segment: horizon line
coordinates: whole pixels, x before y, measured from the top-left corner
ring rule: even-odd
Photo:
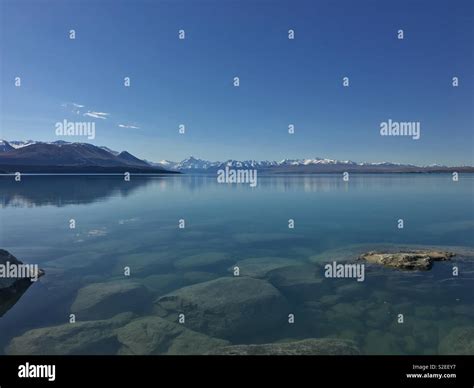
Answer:
[[[297,161],[320,160],[330,160],[336,162],[343,162],[347,164],[353,163],[357,165],[371,164],[372,165],[378,165],[386,163],[395,165],[415,167],[446,167],[450,168],[459,167],[474,167],[474,164],[448,164],[432,163],[419,165],[411,163],[395,162],[386,160],[373,162],[367,161],[356,161],[349,159],[345,160],[332,158],[315,156],[315,157],[284,158],[270,159],[238,159],[228,158],[224,160],[216,160],[202,159],[193,155],[189,155],[183,159],[176,161],[168,159],[162,159],[158,161],[153,161],[139,157],[125,149],[121,151],[116,151],[104,145],[96,145],[91,143],[78,141],[70,141],[61,139],[53,141],[47,141],[27,139],[28,140],[7,140],[4,138],[0,138],[0,144],[7,142],[10,146],[12,142],[21,142],[26,143],[31,142],[45,144],[52,144],[62,142],[70,144],[87,144],[102,149],[106,148],[110,151],[120,153],[127,152],[141,160],[147,162],[147,163],[162,164],[162,162],[168,162],[178,164],[188,159],[193,159],[206,162],[223,164],[230,161],[245,162],[273,162],[280,163],[284,161]],[[33,144],[29,144],[22,147],[17,147],[11,146],[16,150],[26,147]]]

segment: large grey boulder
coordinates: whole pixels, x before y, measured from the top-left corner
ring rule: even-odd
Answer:
[[[184,314],[186,327],[209,335],[214,337],[230,339],[249,332],[257,333],[277,325],[286,318],[288,312],[286,300],[277,289],[267,282],[263,280],[244,277],[225,277],[198,284],[185,287],[174,291],[158,299],[155,305],[155,311],[168,319],[177,321],[179,314]]]
[[[133,281],[125,280],[116,281],[101,283],[94,283],[84,287],[79,290],[76,298],[71,307],[71,312],[76,314],[76,320],[104,319],[109,318],[124,311],[142,312],[151,300],[150,294],[146,287]]]
[[[117,337],[122,346],[118,353],[123,354],[142,355],[165,354],[203,354],[219,347],[229,345],[229,341],[213,338],[206,335],[186,328],[185,325],[171,322],[157,316],[148,316],[134,320],[117,330]]]
[[[325,338],[321,339],[308,339],[292,342],[263,344],[241,345],[228,346],[218,348],[210,352],[210,354],[227,355],[357,355],[361,353],[352,341],[338,339]]]

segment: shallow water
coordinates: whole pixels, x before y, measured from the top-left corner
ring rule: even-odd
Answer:
[[[124,267],[130,267],[132,280],[146,286],[152,300],[186,286],[222,277],[232,277],[232,267],[243,260],[255,258],[252,268],[241,265],[242,276],[253,276],[269,282],[281,292],[288,303],[281,320],[267,330],[242,330],[227,337],[233,344],[278,342],[283,340],[327,337],[353,340],[363,354],[435,354],[440,352],[440,343],[454,328],[474,326],[474,266],[469,253],[474,246],[474,175],[461,175],[459,182],[453,182],[448,174],[387,174],[383,175],[352,175],[349,182],[345,182],[337,175],[259,177],[258,186],[217,184],[215,177],[196,176],[156,177],[133,176],[130,183],[119,177],[74,177],[24,176],[21,184],[8,177],[0,177],[0,245],[25,263],[37,263],[47,274],[29,289],[0,319],[0,349],[4,349],[12,339],[31,329],[67,323],[77,292],[86,285],[124,279]],[[410,273],[368,266],[364,283],[352,279],[325,279],[323,265],[327,262],[353,260],[364,251],[386,247],[396,248],[402,246],[436,246],[461,252],[452,262],[436,263],[431,271]],[[310,287],[292,278],[294,272],[283,269],[297,265],[308,265],[317,284]],[[135,302],[136,314],[147,316],[156,313],[148,297]],[[290,325],[285,317],[290,313],[295,315],[295,323]],[[453,265],[459,266],[460,276],[452,277]],[[294,281],[295,287],[280,287],[281,282]],[[397,219],[404,219],[404,229],[397,229]],[[289,218],[295,219],[295,229],[288,229]],[[185,219],[186,228],[178,229],[179,219]],[[76,221],[76,229],[69,229],[70,218]],[[117,304],[115,311],[130,311]],[[403,314],[404,322],[398,323],[399,314]]]

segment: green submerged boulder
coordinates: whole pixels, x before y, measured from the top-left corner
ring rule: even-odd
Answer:
[[[102,320],[70,323],[30,330],[18,337],[13,338],[5,350],[6,354],[13,355],[84,355],[107,354],[115,354],[121,346],[117,339],[115,329],[125,325],[135,316],[131,313],[123,313],[107,320]]]
[[[71,307],[71,312],[75,314],[78,321],[94,319],[104,319],[109,318],[124,311],[142,312],[151,301],[151,295],[146,287],[133,281],[127,280],[120,280],[111,282],[97,283],[93,283],[82,288],[78,291],[77,296]]]
[[[186,328],[185,325],[171,322],[157,316],[148,316],[134,320],[117,330],[117,337],[122,346],[118,354],[146,355],[163,354],[175,355],[176,354],[203,354],[219,347],[229,345],[229,342],[221,339],[212,338],[206,335]]]
[[[177,322],[180,314],[184,314],[186,327],[191,329],[214,337],[229,339],[249,332],[254,333],[274,327],[284,320],[288,313],[288,306],[286,300],[278,290],[266,281],[247,277],[225,277],[181,288],[159,298],[155,303],[155,312],[170,320]]]

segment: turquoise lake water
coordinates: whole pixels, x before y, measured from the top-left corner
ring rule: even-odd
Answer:
[[[197,176],[133,177],[129,183],[117,176],[90,176],[76,177],[24,176],[22,182],[14,182],[13,177],[0,177],[0,248],[7,250],[23,262],[38,264],[47,274],[32,285],[0,319],[0,346],[2,353],[13,338],[33,329],[68,324],[72,305],[80,289],[89,285],[124,280],[124,267],[130,267],[130,280],[144,286],[150,297],[135,300],[136,317],[157,314],[154,300],[187,286],[233,275],[232,267],[250,258],[258,274],[245,273],[245,264],[241,266],[241,276],[253,276],[274,286],[287,302],[280,321],[265,330],[236,330],[227,336],[225,330],[216,335],[209,329],[202,329],[210,337],[223,338],[233,344],[270,343],[309,338],[339,338],[353,341],[362,354],[433,354],[450,352],[459,329],[474,327],[474,267],[471,255],[474,249],[474,175],[461,174],[459,182],[452,182],[450,174],[375,174],[371,175],[352,175],[348,183],[339,175],[290,176],[259,176],[258,186],[218,184],[215,177]],[[355,260],[363,252],[376,249],[423,248],[431,245],[457,253],[452,262],[437,262],[429,272],[407,272],[368,266],[365,281],[359,283],[353,279],[325,279],[323,267],[326,262]],[[107,347],[99,343],[87,349],[92,353],[116,353],[117,346]],[[121,308],[120,302],[113,302],[112,311],[129,312],[128,305]],[[309,281],[298,267],[312,269]],[[295,324],[287,324],[286,315],[295,314]],[[452,266],[459,266],[460,276],[452,277]],[[397,229],[398,219],[404,219],[404,229]],[[177,227],[180,219],[186,221],[184,230]],[[288,219],[295,221],[294,229],[288,229]],[[75,219],[76,229],[69,228],[71,219]],[[399,313],[404,315],[404,323],[397,322]],[[248,314],[243,301],[242,314]]]

